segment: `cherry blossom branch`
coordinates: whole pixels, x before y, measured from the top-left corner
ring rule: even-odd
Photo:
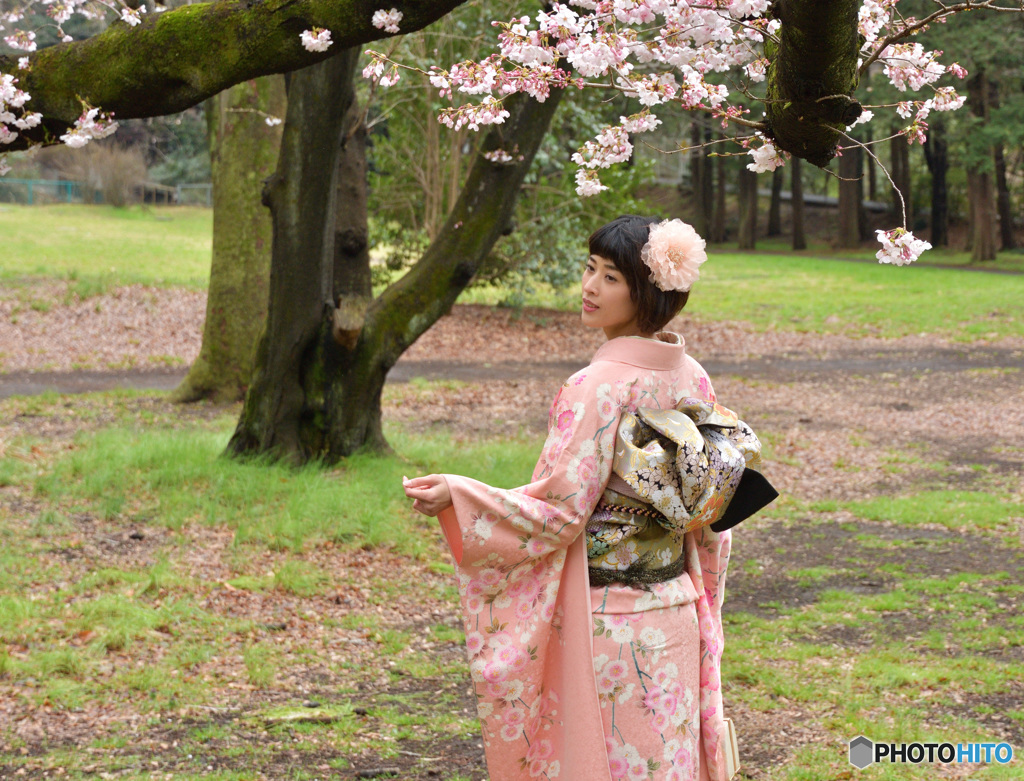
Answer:
[[[868,148],[868,146],[844,132],[839,133],[854,145],[863,149],[875,162],[885,175],[887,179],[897,194],[901,204],[901,216],[904,229],[907,221],[906,214],[906,205],[902,194],[892,178],[888,170],[874,152]]]
[[[940,9],[922,20],[918,20],[910,25],[906,25],[900,30],[888,36],[876,45],[874,52],[864,60],[859,69],[859,74],[863,75],[872,64],[879,59],[880,55],[887,47],[914,35],[935,21],[960,12],[979,10],[1008,11],[1018,13],[1024,10],[1024,3],[1018,8],[1011,8],[995,6],[987,0],[977,2],[967,1],[950,7],[939,2]]]
[[[891,230],[877,230],[876,235],[883,248],[876,253],[876,257],[880,263],[889,263],[899,266],[907,265],[918,259],[922,253],[932,248],[930,243],[917,239],[907,228],[906,204],[903,194],[896,185],[889,172],[874,152],[861,142],[845,133],[840,134],[848,140],[865,151],[874,161],[883,172],[899,199],[901,207],[902,226]]]
[[[661,149],[650,142],[645,140],[640,141],[645,147],[661,154],[668,155],[688,152],[713,146],[714,145],[724,143],[738,143],[755,138],[754,135],[742,137],[729,137],[702,142],[702,143],[670,150]],[[713,153],[717,156],[747,156],[746,152],[738,153]]]

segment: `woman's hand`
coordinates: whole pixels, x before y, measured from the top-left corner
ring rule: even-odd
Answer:
[[[414,500],[412,509],[429,516],[435,516],[452,505],[451,495],[447,483],[442,475],[431,475],[410,479],[403,477],[403,487],[406,495]]]

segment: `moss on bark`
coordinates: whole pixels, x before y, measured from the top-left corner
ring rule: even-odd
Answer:
[[[861,105],[850,97],[857,84],[857,62],[860,44],[856,19],[861,0],[777,0],[773,11],[782,23],[778,43],[767,41],[766,49],[770,62],[767,77],[767,131],[778,147],[819,166],[825,166],[835,155],[841,132],[861,114]]]
[[[320,455],[324,379],[317,364],[324,339],[325,311],[329,313],[332,304],[329,226],[333,226],[335,169],[344,116],[353,100],[352,80],[360,50],[351,48],[334,58],[292,75],[288,89],[288,106],[277,170],[268,182],[263,196],[271,209],[273,224],[273,245],[266,329],[238,425],[228,448],[235,454],[269,454],[299,463]]]
[[[209,131],[214,202],[213,253],[202,348],[188,375],[172,396],[176,401],[189,402],[210,397],[220,402],[241,400],[251,377],[255,341],[262,330],[266,316],[272,242],[271,215],[261,201],[263,183],[275,170],[282,132],[281,126],[269,127],[259,112],[283,117],[286,107],[284,80],[282,76],[271,76],[240,83],[206,102]]]
[[[29,143],[52,142],[81,114],[83,100],[121,118],[157,116],[184,110],[244,80],[301,69],[338,55],[340,51],[388,36],[371,24],[372,14],[380,5],[364,0],[221,0],[214,3],[194,4],[148,17],[135,28],[117,20],[101,33],[84,40],[48,47],[30,55],[31,69],[19,71],[14,56],[0,56],[0,71],[19,74],[20,86],[32,95],[30,109],[43,113],[44,123],[18,137],[8,150],[25,148]],[[421,29],[462,4],[465,0],[420,0],[394,3],[403,12],[402,33]],[[334,44],[324,53],[308,52],[300,43],[301,32],[316,26],[331,30]]]

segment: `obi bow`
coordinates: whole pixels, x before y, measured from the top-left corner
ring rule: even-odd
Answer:
[[[775,499],[779,494],[759,471],[761,445],[754,432],[729,409],[695,398],[685,398],[673,409],[642,408],[623,414],[618,427],[612,471],[630,486],[639,498],[663,516],[658,522],[674,531],[689,532],[708,525],[717,533],[730,528],[759,510]]]

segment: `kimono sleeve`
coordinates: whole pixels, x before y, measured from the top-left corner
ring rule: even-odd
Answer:
[[[619,405],[611,398],[609,386],[598,383],[594,375],[585,370],[571,378],[560,390],[550,410],[548,435],[529,484],[513,489],[498,489],[463,476],[444,475],[452,497],[452,508],[442,513],[440,519],[443,531],[457,562],[462,564],[466,556],[485,556],[493,567],[504,568],[521,566],[567,547],[584,528],[609,478]]]
[[[440,515],[442,528],[455,556],[468,655],[491,781],[510,781],[527,777],[566,777],[571,767],[589,767],[581,777],[599,779],[607,777],[607,759],[601,751],[585,752],[583,765],[575,759],[565,730],[585,723],[571,716],[570,702],[580,697],[575,679],[560,672],[565,654],[578,661],[589,650],[590,618],[577,615],[562,592],[568,550],[583,530],[609,478],[619,406],[586,369],[563,386],[551,410],[549,433],[531,483],[513,490],[495,488],[463,476],[445,475],[454,504]],[[594,710],[594,722],[586,733],[601,737],[599,711]],[[592,668],[576,661],[571,670],[579,674]],[[582,639],[582,646],[566,651],[570,638]]]

